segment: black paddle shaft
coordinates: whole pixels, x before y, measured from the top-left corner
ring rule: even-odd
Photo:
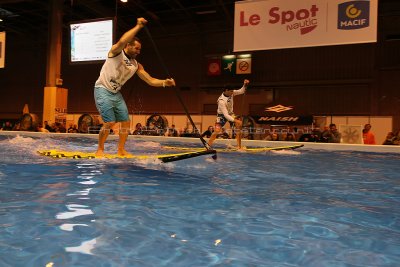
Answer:
[[[186,106],[184,103],[182,98],[176,86],[174,86],[174,89],[178,99],[184,109],[185,112],[187,117],[192,125],[194,131],[200,135],[200,139],[203,144],[207,150],[211,150],[212,149],[209,145],[204,139],[198,131],[198,130],[190,115]],[[144,27],[147,34],[148,35],[151,42],[157,55],[164,70],[168,77],[170,78],[171,76],[166,66],[152,37],[147,27]]]

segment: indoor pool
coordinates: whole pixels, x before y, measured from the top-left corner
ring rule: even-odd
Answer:
[[[328,266],[400,266],[400,154],[353,152],[327,152],[303,148],[293,151],[266,152],[259,154],[237,153],[219,153],[216,161],[206,156],[170,163],[160,163],[154,160],[94,159],[89,160],[55,159],[39,156],[35,150],[55,148],[66,150],[95,151],[97,143],[96,138],[59,136],[37,137],[0,135],[0,267],[35,266],[52,267],[65,266],[139,266],[185,266],[291,266],[323,267]],[[133,153],[166,153],[159,142],[129,139],[126,148]],[[116,140],[109,139],[105,149],[115,153]]]

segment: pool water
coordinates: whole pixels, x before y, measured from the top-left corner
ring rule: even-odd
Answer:
[[[153,160],[138,161],[119,159],[101,159],[83,160],[46,158],[34,153],[38,149],[53,149],[91,151],[96,150],[97,140],[88,138],[58,137],[38,138],[0,135],[0,266],[202,266],[400,266],[400,155],[359,152],[327,152],[303,149],[256,154],[236,153],[219,153],[216,161],[206,156],[166,164]],[[130,139],[126,148],[133,153],[166,153],[160,143]],[[116,141],[108,140],[106,150],[115,153]]]

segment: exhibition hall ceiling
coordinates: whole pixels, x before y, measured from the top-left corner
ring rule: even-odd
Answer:
[[[117,36],[135,25],[137,17],[144,17],[150,21],[148,25],[154,35],[159,37],[192,34],[207,34],[211,32],[232,31],[234,24],[234,11],[235,1],[229,0],[129,0],[125,3],[119,0],[0,0],[0,31],[6,31],[10,35],[37,40],[47,38],[49,26],[49,18],[52,12],[51,5],[54,1],[60,1],[63,12],[63,26],[67,29],[70,22],[108,17],[114,17],[117,21]],[[400,16],[400,0],[379,0],[379,16],[387,18],[384,23],[396,31]]]

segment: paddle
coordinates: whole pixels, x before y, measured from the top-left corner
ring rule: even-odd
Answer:
[[[155,43],[150,32],[147,27],[144,27],[147,34],[152,44],[161,64],[167,76],[168,77],[172,77],[171,76],[167,68]],[[182,106],[183,107],[187,117],[189,120],[195,132],[200,134],[200,133],[195,125],[195,124],[192,119],[185,104],[184,103],[182,98],[176,86],[173,86],[174,89],[177,97]],[[212,149],[204,139],[201,135],[200,135],[200,139],[203,144],[207,150],[212,150]],[[216,159],[216,151],[215,153],[212,157],[214,158],[212,159]]]

